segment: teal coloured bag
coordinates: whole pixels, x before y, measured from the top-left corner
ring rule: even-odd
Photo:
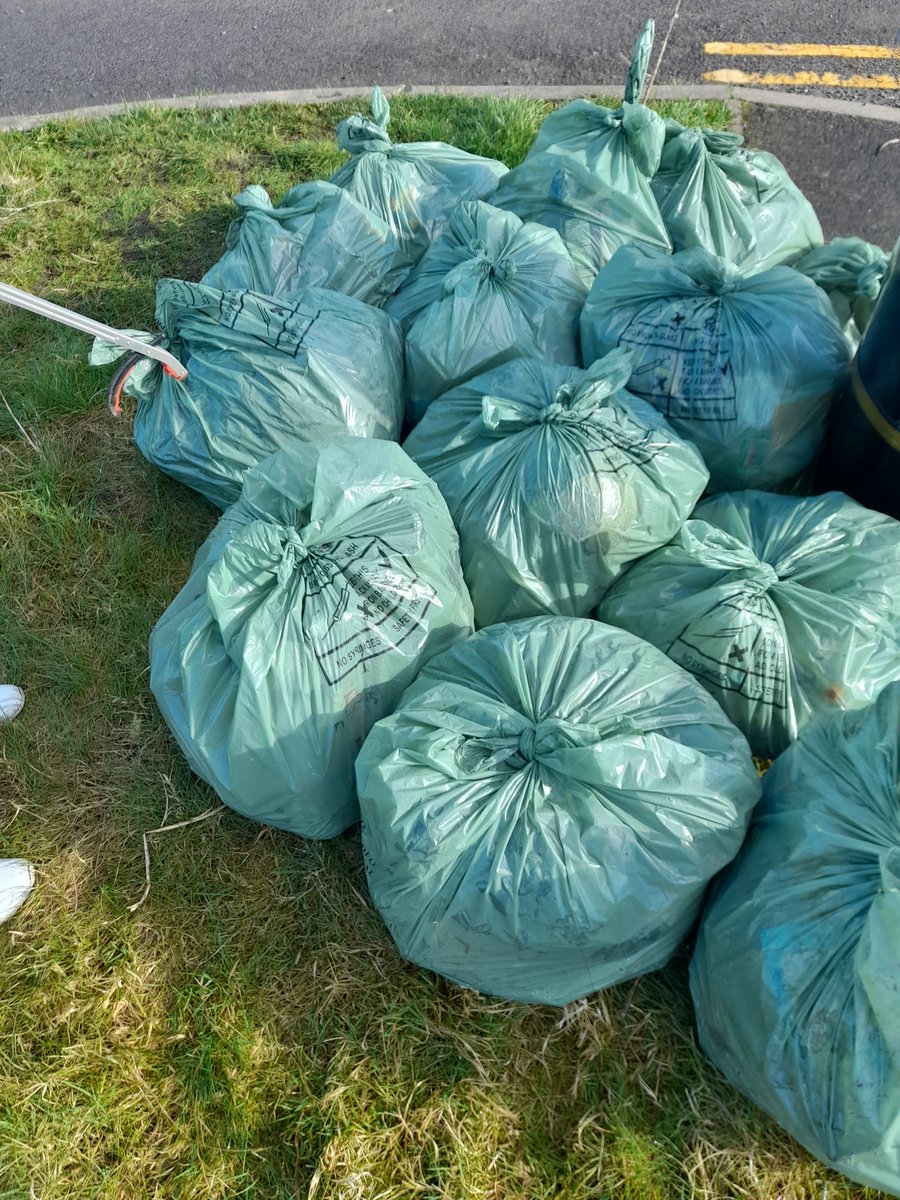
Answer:
[[[197,555],[187,583],[160,619],[150,639],[151,685],[161,712],[193,770],[232,808],[251,819],[315,839],[335,836],[359,818],[353,779],[353,761],[373,723],[391,712],[424,661],[472,631],[472,608],[460,571],[457,536],[439,491],[394,443],[345,437],[322,443],[293,443],[247,473],[240,500],[226,512]]]
[[[281,300],[300,300],[309,287],[330,289],[381,307],[401,282],[407,269],[397,265],[399,246],[388,224],[355,200],[347,191],[319,180],[292,187],[274,206],[265,190],[257,185],[249,185],[234,198],[240,214],[228,228],[226,253],[205,275],[201,282],[221,290],[253,291]]]
[[[837,319],[854,350],[865,331],[879,295],[882,283],[887,272],[890,256],[881,248],[856,237],[834,239],[826,245],[815,248],[794,263],[796,269],[811,279],[829,296]]]
[[[578,337],[579,319],[586,292],[557,233],[542,226],[522,223],[516,216],[480,202],[464,202],[455,209],[447,226],[385,309],[405,330],[407,413],[413,422],[419,421],[433,399],[472,377],[517,357],[536,357],[553,363],[576,364],[579,359]]]
[[[457,387],[431,404],[403,447],[441,489],[460,535],[462,564],[479,625],[545,614],[587,616],[625,565],[667,542],[683,524],[705,488],[709,476],[697,449],[677,436],[654,407],[624,390],[632,369],[630,352],[617,349],[587,370],[520,358]]]
[[[825,293],[799,272],[783,266],[750,276],[701,248],[670,255],[627,246],[618,252],[594,283],[583,310],[581,325],[583,359],[588,364],[620,345],[634,351],[634,368],[628,388],[653,403],[667,418],[676,432],[694,442],[710,470],[710,492],[749,487],[772,489],[785,485],[810,464],[822,440],[830,406],[848,365],[849,349]]]
[[[676,121],[666,121],[666,142],[651,187],[676,251],[700,247],[755,274],[782,263],[790,263],[823,242],[822,230],[813,208],[776,157],[761,151],[744,149],[742,136],[728,132],[684,127]]]
[[[442,142],[393,143],[387,132],[391,109],[380,87],[372,92],[371,117],[357,114],[341,122],[336,133],[339,145],[351,158],[332,175],[331,182],[349,192],[351,196],[386,222],[397,238],[400,249],[399,265],[414,265],[441,231],[459,201],[490,199],[500,178],[508,171],[505,165],[496,160],[483,158]]]
[[[866,1186],[900,1197],[900,749],[900,683],[893,683],[865,710],[841,713],[802,734],[765,775],[763,797],[741,855],[715,886],[701,923],[690,976],[701,1046],[712,1061],[737,1088],[767,1112],[821,1161]]]
[[[704,502],[670,543],[633,565],[606,595],[598,611],[599,618],[641,635],[695,675],[716,698],[759,756],[777,756],[804,728],[839,709],[868,705],[885,684],[900,677],[900,522],[867,509],[838,492],[807,498],[748,491],[716,496]]]
[[[659,166],[665,135],[664,121],[640,101],[653,41],[654,21],[647,21],[635,47],[621,108],[611,110],[583,98],[568,104],[546,117],[524,161],[503,177],[491,202],[527,220],[544,224],[558,232],[571,255],[581,280],[589,287],[600,270],[620,246],[636,243],[669,252],[672,245],[649,182]]]
[[[761,787],[747,744],[713,699],[687,674],[650,645],[620,630],[583,619],[555,617],[493,625],[430,661],[392,714],[373,728],[356,763],[366,867],[371,894],[403,956],[470,988],[520,1001],[561,1005],[665,964],[696,918],[708,880],[736,854]]]
[[[225,292],[200,284],[162,279],[157,288],[157,321],[165,343],[188,369],[187,377],[180,382],[151,360],[141,360],[126,381],[125,390],[138,400],[133,436],[142,454],[158,467],[223,509],[238,499],[245,471],[288,443],[349,433],[366,438],[397,439],[403,415],[402,352],[398,328],[383,311],[332,290],[308,289],[299,300],[286,302],[249,292]],[[98,341],[90,358],[94,364],[113,360],[124,352]]]

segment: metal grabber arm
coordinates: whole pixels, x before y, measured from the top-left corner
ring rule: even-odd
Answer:
[[[121,346],[134,352],[143,358],[150,358],[159,361],[167,373],[180,381],[187,376],[187,370],[181,362],[166,350],[135,338],[128,334],[7,284],[0,283],[0,300],[58,323],[72,327],[86,334]]]

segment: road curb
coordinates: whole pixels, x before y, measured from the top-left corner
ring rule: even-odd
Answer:
[[[164,109],[226,109],[260,103],[325,104],[350,99],[365,99],[370,93],[370,87],[344,87],[255,92],[223,93],[131,101],[125,103],[94,106],[41,114],[0,117],[0,132],[28,130],[48,122],[72,118],[93,119],[115,116],[144,107]],[[729,103],[739,129],[741,103],[762,104],[900,124],[900,108],[812,95],[721,84],[656,86],[652,90],[653,99],[723,100]],[[439,94],[476,97],[491,95],[502,97],[524,97],[543,100],[567,100],[589,95],[619,95],[622,85],[589,83],[563,86],[495,85],[451,85],[437,84],[384,86],[387,95],[412,95]]]

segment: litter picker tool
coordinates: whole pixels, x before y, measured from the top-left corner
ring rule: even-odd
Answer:
[[[182,363],[166,350],[56,304],[4,283],[0,283],[0,300],[58,323],[72,327],[86,334],[121,346],[144,358],[151,358],[160,362],[167,373],[182,381],[187,375],[187,370]]]

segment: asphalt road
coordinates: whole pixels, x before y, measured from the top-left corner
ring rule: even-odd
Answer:
[[[820,220],[826,238],[857,235],[890,251],[900,236],[900,145],[891,140],[900,136],[900,126],[861,118],[756,105],[745,115],[743,131],[748,144],[775,153],[812,204]]]
[[[215,92],[383,84],[575,84],[623,80],[632,43],[645,16],[656,17],[660,44],[677,0],[635,7],[605,0],[117,0],[0,0],[0,115],[39,113],[88,105]],[[658,82],[699,83],[709,71],[833,73],[840,77],[900,77],[900,59],[848,59],[808,56],[758,58],[740,54],[709,56],[704,51],[705,42],[773,42],[899,46],[900,11],[895,0],[795,0],[682,0]],[[800,85],[797,90],[900,105],[900,90]]]

